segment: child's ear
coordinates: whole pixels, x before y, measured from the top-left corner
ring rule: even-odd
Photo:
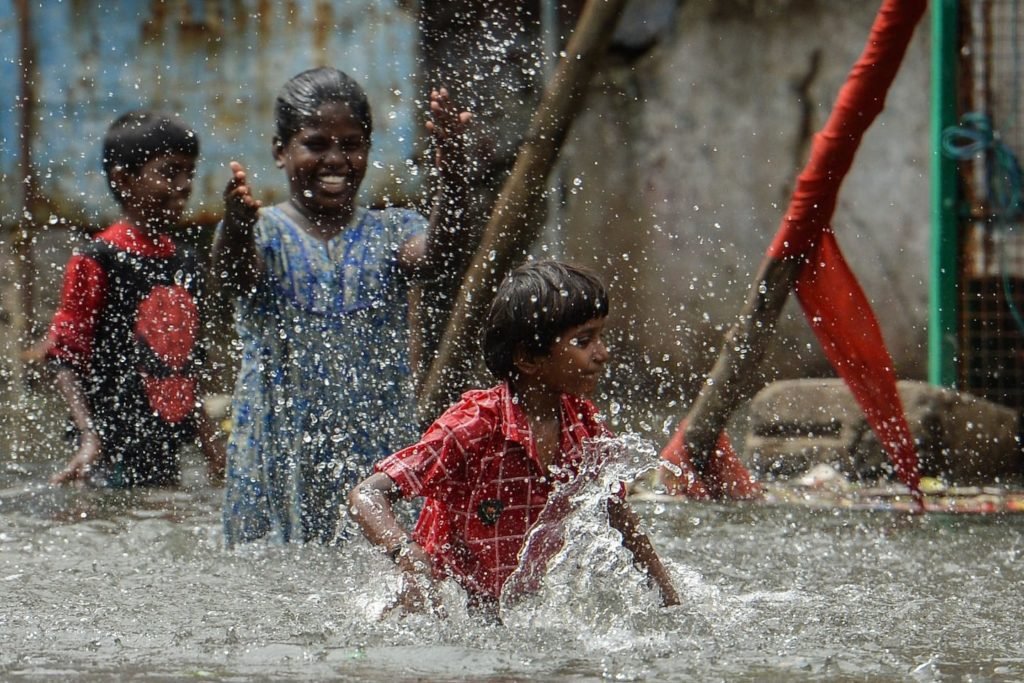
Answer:
[[[521,344],[516,349],[513,355],[513,365],[519,373],[525,376],[531,376],[537,373],[539,368],[539,357],[525,350]]]
[[[284,148],[284,144],[278,136],[274,136],[272,143],[272,155],[275,161],[276,168],[283,168],[284,166],[283,154]]]
[[[111,189],[116,197],[122,198],[130,193],[130,182],[135,176],[123,167],[117,166],[110,170],[108,177],[108,181]]]

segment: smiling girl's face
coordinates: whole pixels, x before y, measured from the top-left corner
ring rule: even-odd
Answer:
[[[333,222],[346,221],[351,217],[359,188],[366,172],[369,143],[363,127],[347,105],[340,103],[325,103],[318,108],[316,116],[311,119],[285,143],[275,140],[274,155],[277,166],[285,171],[289,179],[291,204],[311,220],[327,219]]]

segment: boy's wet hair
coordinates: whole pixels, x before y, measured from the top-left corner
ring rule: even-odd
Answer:
[[[278,144],[284,145],[304,127],[317,118],[317,111],[323,104],[336,103],[347,106],[362,128],[367,142],[372,138],[372,117],[369,102],[363,89],[355,80],[340,70],[330,67],[321,67],[302,72],[285,83],[275,101],[276,136]]]
[[[148,162],[154,158],[172,154],[183,154],[197,159],[199,153],[199,140],[194,130],[177,117],[169,114],[145,110],[134,110],[121,115],[110,125],[104,138],[102,162],[103,170],[109,181],[114,169],[122,169],[135,174]]]
[[[568,329],[608,315],[609,306],[607,291],[598,277],[584,268],[552,260],[526,263],[509,273],[499,287],[491,306],[484,332],[483,347],[485,363],[489,371],[496,377],[503,380],[511,376],[514,370],[514,355],[520,344],[527,353],[537,356],[548,355],[557,338]]]

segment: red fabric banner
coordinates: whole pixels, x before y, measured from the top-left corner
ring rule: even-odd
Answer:
[[[813,254],[809,255],[795,285],[795,291],[802,308],[826,355],[836,371],[846,382],[883,446],[889,454],[897,475],[908,487],[916,498],[920,498],[917,454],[897,389],[893,364],[872,309],[860,286],[841,253],[832,230],[827,230],[817,242]]]
[[[897,474],[921,503],[917,454],[897,391],[893,364],[872,310],[856,278],[842,256],[830,225],[840,188],[866,130],[883,109],[885,97],[901,63],[916,26],[926,7],[926,0],[885,0],[878,12],[864,50],[839,93],[826,125],[814,138],[809,161],[798,178],[790,203],[766,256],[775,259],[801,259],[805,262],[794,288],[805,313],[826,354],[838,374],[847,382],[893,463]],[[685,425],[681,425],[662,457],[688,465],[689,457],[682,442]],[[684,477],[673,482],[682,493],[713,493],[684,468]],[[723,450],[721,441],[716,456],[711,458],[708,466],[732,452]],[[729,495],[729,483],[718,486],[720,495]],[[734,466],[728,468],[733,477],[744,478]],[[740,489],[747,491],[750,486],[740,481]]]
[[[661,481],[669,495],[679,495],[698,500],[747,500],[760,498],[764,490],[743,464],[735,452],[727,435],[723,433],[719,435],[714,454],[709,458],[702,476],[691,460],[685,444],[686,424],[683,420],[661,453],[660,458],[670,464],[676,472],[662,466]]]

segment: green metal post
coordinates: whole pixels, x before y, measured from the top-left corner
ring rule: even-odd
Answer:
[[[958,320],[959,304],[958,229],[957,208],[959,191],[956,163],[942,153],[942,131],[956,123],[957,98],[958,24],[959,0],[936,0],[931,4],[932,22],[932,112],[931,227],[930,300],[929,313],[929,382],[940,386],[955,387],[957,383],[957,366],[959,354],[959,337]]]

